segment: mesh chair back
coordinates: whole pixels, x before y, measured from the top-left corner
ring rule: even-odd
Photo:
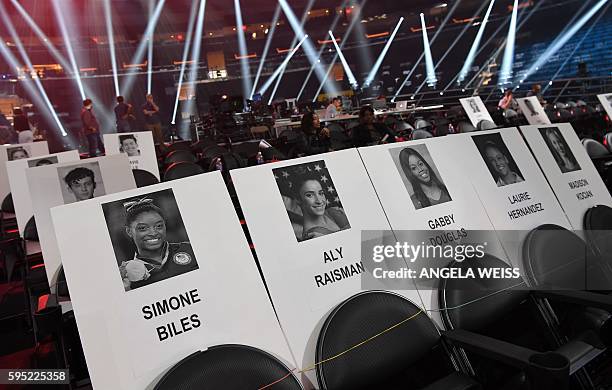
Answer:
[[[35,218],[33,215],[28,221],[24,229],[23,237],[25,240],[38,242],[39,240]]]
[[[609,256],[612,251],[612,208],[604,205],[599,205],[589,209],[585,214],[584,221],[584,227],[588,244],[597,255],[602,256]]]
[[[197,352],[187,357],[178,363],[167,372],[155,386],[153,390],[185,390],[216,389],[233,390],[258,389],[277,381],[272,388],[278,390],[302,390],[302,385],[285,365],[271,354],[255,348],[243,345],[219,345],[202,352]]]
[[[612,152],[612,132],[608,132],[610,133],[606,133],[604,137],[605,142],[605,146],[607,147],[610,152]]]
[[[415,129],[426,129],[428,130],[432,128],[432,124],[427,121],[423,119],[418,119],[415,123]]]
[[[407,370],[435,347],[439,343],[440,337],[437,329],[425,312],[418,314],[420,310],[414,303],[394,293],[379,291],[367,291],[356,295],[346,300],[333,310],[324,323],[319,336],[316,349],[316,361],[321,361],[336,355],[392,326],[412,317],[395,328],[349,352],[340,358],[331,360],[317,366],[317,379],[321,389],[355,389],[394,388],[390,384],[404,381],[404,388],[416,388],[406,381],[411,379],[410,375],[404,376]]]
[[[172,164],[168,167],[164,173],[163,178],[164,182],[178,179],[196,175],[205,172],[199,165],[189,162],[177,162]]]
[[[438,298],[443,321],[446,329],[463,329],[476,332],[489,326],[504,316],[524,300],[528,294],[520,289],[526,287],[522,284],[515,289],[510,288],[520,283],[520,280],[505,279],[481,278],[478,269],[504,268],[512,268],[507,264],[493,255],[486,254],[480,259],[474,258],[460,263],[452,262],[449,267],[458,268],[465,272],[471,268],[477,278],[461,279],[443,279],[439,286]]]
[[[460,133],[464,133],[476,131],[476,129],[470,122],[464,121],[460,121],[462,122],[459,122],[457,127],[458,127]]]
[[[413,131],[414,129],[414,127],[408,123],[404,121],[400,121],[396,123],[395,129],[397,132],[408,131]]]
[[[167,147],[167,153],[180,150],[189,151],[191,150],[191,142],[189,141],[178,141],[180,142],[175,142],[171,144]]]
[[[191,162],[193,163],[197,161],[195,155],[189,150],[176,150],[167,154],[163,162],[167,165],[178,162]]]
[[[430,138],[433,138],[433,136],[429,131],[421,129],[417,129],[412,132],[412,139],[414,140]]]
[[[602,157],[610,155],[610,151],[601,143],[593,139],[589,138],[582,139],[582,143],[586,150],[589,156],[592,158]]]
[[[2,212],[13,213],[15,212],[14,207],[13,199],[11,193],[9,193],[4,199],[0,207]]]
[[[139,188],[152,185],[160,183],[156,176],[149,172],[144,170],[138,169],[133,169],[132,171],[137,187]]]
[[[496,124],[491,121],[487,120],[482,120],[478,122],[477,127],[478,130],[489,130],[494,129],[497,127]]]

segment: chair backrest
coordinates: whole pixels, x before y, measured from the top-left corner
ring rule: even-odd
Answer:
[[[33,318],[38,336],[39,340],[40,339],[47,335],[58,334],[61,332],[62,324],[62,310],[60,305],[56,305],[52,306],[49,306],[37,311],[33,314]]]
[[[275,384],[270,388],[280,390],[301,390],[302,386],[296,377],[286,365],[270,354],[255,348],[243,345],[220,345],[211,347],[204,351],[196,352],[180,361],[165,374],[155,386],[153,390],[186,390],[209,389],[241,390],[246,389],[258,389],[268,385]]]
[[[268,126],[262,125],[260,126],[255,126],[250,128],[250,131],[252,135],[259,134],[265,134],[269,133],[270,129],[269,130]]]
[[[24,229],[23,236],[25,240],[38,242],[39,240],[35,218],[33,215],[28,221]]]
[[[410,131],[414,130],[414,127],[408,123],[404,121],[398,121],[395,126],[395,130],[398,132],[406,131]]]
[[[132,171],[137,187],[139,188],[152,185],[160,183],[156,176],[149,172],[145,170],[137,169],[133,169]]]
[[[530,285],[537,288],[550,288],[582,290],[586,288],[586,269],[588,257],[588,249],[584,241],[572,232],[560,226],[551,224],[544,224],[530,231],[524,240],[522,254],[524,271]]]
[[[433,138],[433,136],[429,131],[421,129],[417,129],[412,132],[412,139],[414,140],[430,138]]]
[[[496,124],[491,121],[487,120],[482,120],[478,122],[477,127],[478,130],[489,130],[497,128]]]
[[[504,117],[508,119],[514,118],[518,116],[518,114],[515,110],[511,109],[506,109],[504,112]]]
[[[13,199],[11,193],[9,193],[4,199],[0,207],[2,212],[13,213],[15,212],[14,207]]]
[[[423,119],[417,119],[415,123],[415,129],[426,129],[428,130],[432,128],[432,124],[427,121]]]
[[[608,132],[610,133],[606,133],[604,137],[605,145],[611,153],[612,151],[612,132]]]
[[[63,265],[61,265],[59,270],[57,279],[56,283],[57,289],[57,296],[60,297],[65,297],[69,298],[70,296],[64,269],[63,270]]]
[[[461,133],[473,132],[477,130],[470,122],[464,121],[460,121],[457,126],[459,130],[460,134]]]
[[[392,388],[384,384],[396,382],[410,367],[419,361],[439,343],[440,337],[437,329],[426,313],[422,312],[414,303],[394,293],[379,291],[366,291],[350,297],[335,308],[329,315],[322,326],[317,343],[315,361],[319,362],[331,357],[403,321],[402,324],[354,349],[340,358],[331,360],[317,366],[317,378],[320,389],[347,389]],[[404,388],[411,388],[408,382]]]
[[[569,107],[572,107],[573,108],[578,106],[576,102],[569,100],[571,101],[569,101],[565,104]]]
[[[180,142],[175,142],[169,145],[168,146],[166,152],[169,153],[175,151],[181,150],[190,151],[191,149],[191,142],[189,141],[178,141]]]
[[[166,170],[163,175],[163,180],[164,182],[178,179],[196,175],[205,172],[199,165],[189,162],[177,162],[170,165]]]
[[[163,162],[167,165],[178,162],[192,162],[192,163],[197,161],[195,155],[189,150],[176,150],[167,154]]]
[[[466,279],[456,278],[443,279],[439,285],[438,298],[442,318],[446,329],[463,329],[477,332],[486,328],[514,310],[526,297],[525,285],[521,285],[522,279],[518,280],[509,278],[481,278],[478,269],[490,269],[494,268],[507,269],[512,268],[502,260],[486,253],[481,259],[473,258],[460,263],[452,262],[449,267],[461,269],[464,273],[469,269],[473,270],[475,277]]]
[[[597,256],[609,255],[612,251],[612,208],[604,205],[597,205],[587,210],[584,219],[584,227],[588,244]]]
[[[594,139],[587,138],[582,139],[582,143],[586,150],[588,155],[592,158],[602,157],[610,155],[610,151],[602,144]]]

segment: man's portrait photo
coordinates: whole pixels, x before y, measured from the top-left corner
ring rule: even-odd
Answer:
[[[198,265],[172,189],[167,189],[156,192],[103,204],[102,207],[115,255],[118,269],[125,291],[128,291],[158,282],[198,269]]]
[[[296,238],[298,242],[304,241],[334,233],[343,230],[350,229],[349,221],[343,209],[339,195],[336,190],[333,181],[324,161],[318,161],[274,169],[273,172],[293,229]]]
[[[132,134],[126,135],[119,135],[119,152],[124,153],[128,155],[128,157],[136,157],[141,155],[139,148],[137,136]]]
[[[28,161],[28,167],[32,168],[33,167],[37,167],[56,164],[58,163],[58,157],[56,156],[48,156],[50,157],[46,157],[38,159],[33,159]]]
[[[499,133],[492,133],[483,135],[473,136],[472,139],[477,147],[494,180],[498,187],[505,186],[525,181],[522,174]]]
[[[79,166],[58,167],[58,175],[61,183],[62,194],[65,204],[91,199],[95,197],[104,195],[106,194],[99,165],[98,162],[77,165]]]

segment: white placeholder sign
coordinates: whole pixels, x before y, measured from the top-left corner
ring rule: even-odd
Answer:
[[[608,116],[608,117],[612,118],[612,93],[606,93],[608,94],[603,94],[597,95],[597,96],[603,107]]]
[[[398,241],[417,245],[446,248],[453,245],[482,244],[486,253],[507,261],[506,255],[485,210],[471,184],[466,178],[463,166],[457,163],[457,148],[456,137],[450,136],[424,140],[360,148],[359,152]],[[438,309],[437,291],[434,287],[417,282],[420,293],[427,308]],[[422,267],[440,266],[431,262],[439,262],[441,258],[426,259]],[[441,266],[445,266],[450,262],[457,259],[450,258]],[[439,321],[439,314],[435,311],[432,316]]]
[[[95,389],[149,390],[169,368],[192,353],[218,344],[245,344],[271,353],[293,368],[294,363],[240,225],[221,175],[217,172],[101,197],[91,201],[56,207],[51,212],[89,372]]]
[[[492,118],[480,96],[471,96],[473,97],[459,99],[461,104],[468,116],[473,126],[477,127],[480,122],[485,121],[491,121],[489,122],[494,123]]]
[[[29,169],[26,172],[39,239],[44,259],[46,272],[50,286],[54,285],[61,262],[56,240],[55,231],[51,221],[50,209],[56,206],[90,200],[97,197],[136,188],[133,175],[126,155],[120,155],[92,158],[79,161]],[[92,246],[87,255],[95,251]]]
[[[49,154],[48,145],[46,141],[42,142],[38,142],[22,144],[0,145],[0,203],[4,201],[4,200],[10,192],[10,187],[6,165],[8,161],[12,161]]]
[[[530,125],[539,125],[552,124],[549,118],[541,104],[537,96],[530,96],[532,97],[519,98],[517,101],[522,113],[527,120]]]
[[[555,224],[571,230],[569,222],[533,156],[516,128],[508,128],[468,134],[454,135],[456,146],[456,157],[465,173],[463,177],[471,181],[485,209],[494,228],[499,232],[501,241],[511,262],[522,269],[522,245],[527,232],[544,224]],[[516,232],[516,236],[509,234],[510,231]]]
[[[604,205],[612,207],[612,198],[571,124],[566,123],[549,126],[521,126],[521,131],[533,153],[572,225],[575,230],[582,230],[586,211],[590,208],[597,205]]]
[[[160,177],[155,150],[154,143],[151,131],[144,131],[142,132],[105,134],[104,139],[107,155],[113,155],[122,153],[128,156],[132,169],[138,169],[148,171],[160,179]]]
[[[366,259],[361,257],[362,230],[389,231],[390,227],[356,149],[341,151],[230,171],[259,261],[279,319],[299,368],[311,367],[314,363],[316,343],[322,324],[331,310],[345,299],[362,291],[362,279],[370,275],[365,267]],[[417,305],[422,304],[416,290],[402,292]],[[302,379],[313,386],[317,383],[314,371],[310,371]]]
[[[81,160],[77,150],[70,151],[18,160],[7,162],[7,170],[15,211],[20,236],[23,236],[24,230],[28,222],[33,216],[32,200],[25,172],[28,168],[33,168],[76,161]]]

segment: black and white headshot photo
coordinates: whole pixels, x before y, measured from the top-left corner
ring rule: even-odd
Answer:
[[[333,181],[324,161],[320,160],[313,162],[286,167],[274,169],[273,172],[293,229],[296,238],[298,242],[304,241],[334,233],[346,229],[350,229],[349,221],[343,209],[339,195],[336,190]]]
[[[115,255],[118,269],[125,291],[129,291],[174,277],[198,269],[198,264],[194,253],[177,204],[172,189],[168,189],[132,198],[106,203],[102,207]]]
[[[540,128],[539,130],[549,150],[550,150],[562,173],[573,172],[581,169],[581,168],[564,138],[559,129],[555,127],[549,128]]]
[[[6,149],[7,151],[7,155],[8,161],[12,161],[17,160],[29,158],[31,156],[31,152],[29,146],[19,146],[15,147],[11,147]]]
[[[475,99],[468,99],[468,103],[470,107],[474,114],[479,113],[481,112],[479,107],[478,104]]]
[[[452,199],[435,165],[425,144],[421,144],[408,147],[391,149],[389,150],[416,210],[421,209],[451,201]]]
[[[525,181],[522,174],[499,133],[485,134],[486,135],[473,136],[472,138],[478,149],[494,180],[498,187],[505,186]]]
[[[92,163],[87,163],[76,166],[59,167],[58,172],[64,203],[67,204],[94,198],[106,194],[99,165],[97,161]]]
[[[26,163],[28,163],[28,167],[32,168],[33,167],[37,167],[41,166],[57,164],[58,162],[58,157],[56,156],[50,156],[43,158],[30,160]]]
[[[139,149],[138,140],[136,135],[128,134],[130,135],[119,135],[119,152],[124,153],[128,155],[128,157],[136,157],[142,155]]]

